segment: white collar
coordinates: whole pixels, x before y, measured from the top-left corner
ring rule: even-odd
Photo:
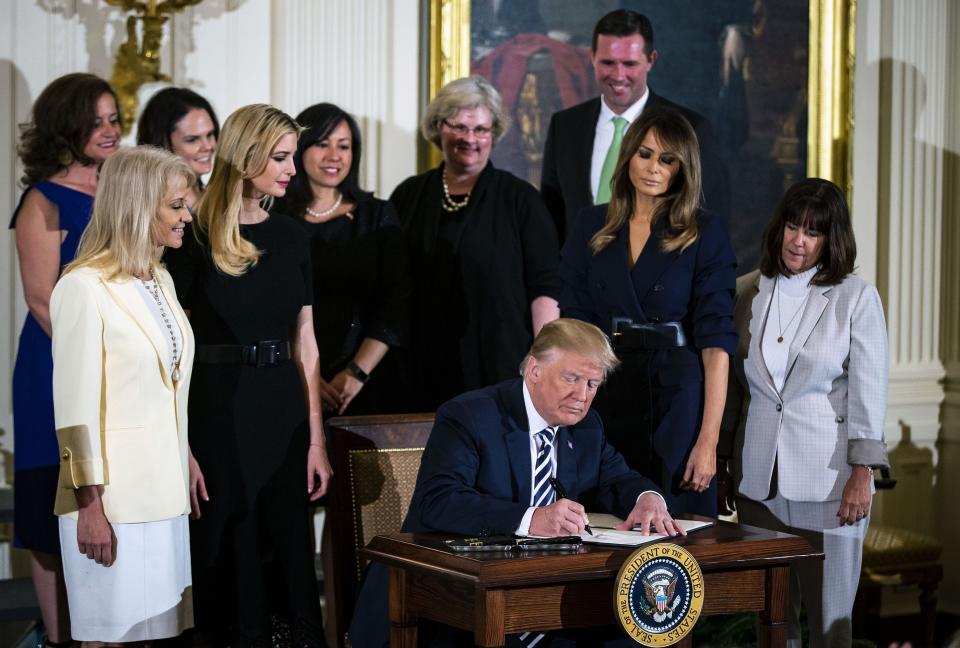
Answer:
[[[643,110],[649,98],[650,92],[649,85],[642,96],[626,110],[622,114],[618,114],[608,107],[602,95],[601,96],[601,107],[599,123],[604,124],[611,121],[616,117],[622,117],[627,120],[628,124],[633,123]]]
[[[797,298],[802,297],[806,295],[810,288],[810,282],[815,274],[819,270],[819,266],[814,266],[798,274],[784,275],[780,275],[777,279],[777,287],[784,296]]]
[[[528,423],[528,431],[531,437],[540,432],[546,428],[551,428],[556,432],[557,426],[550,425],[540,414],[534,406],[525,380],[522,380],[522,387],[523,397]]]

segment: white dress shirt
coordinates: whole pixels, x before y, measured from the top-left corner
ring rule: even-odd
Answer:
[[[595,131],[594,142],[591,164],[590,186],[593,198],[595,202],[599,186],[601,171],[615,132],[613,119],[618,116],[627,120],[627,128],[641,114],[649,97],[649,86],[640,98],[624,112],[619,115],[615,113],[607,106],[605,100],[601,95],[601,108]]]
[[[535,435],[549,426],[555,431],[554,441],[551,447],[552,471],[552,476],[556,477],[557,463],[557,445],[559,428],[551,425],[542,417],[533,405],[525,380],[522,385],[523,399],[527,416],[530,447],[531,475],[535,474],[538,451]],[[532,516],[537,507],[529,506],[515,532],[516,535],[528,535]],[[647,493],[653,493],[659,496],[665,502],[663,496],[655,491],[644,491],[637,498],[637,502],[641,496]],[[533,502],[533,479],[531,479],[531,486],[530,501]]]
[[[819,268],[815,266],[801,273],[788,276],[781,275],[776,278],[776,284],[769,305],[762,340],[762,357],[778,392],[782,392],[785,380],[790,346],[795,338],[802,315],[810,294],[810,281]],[[777,338],[783,336],[783,342],[777,342]]]
[[[531,476],[535,474],[538,451],[535,436],[549,426],[555,432],[554,441],[551,447],[552,477],[556,477],[557,461],[557,454],[556,449],[558,428],[550,425],[539,413],[533,405],[525,380],[522,385],[523,398],[527,417],[530,441]],[[526,511],[516,531],[516,535],[525,535],[529,534],[529,529],[535,507],[531,506]],[[533,502],[533,479],[531,479],[531,486],[530,501]]]

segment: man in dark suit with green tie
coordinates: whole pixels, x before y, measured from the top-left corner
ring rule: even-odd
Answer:
[[[647,77],[657,60],[652,26],[647,16],[633,11],[620,9],[604,15],[594,28],[591,56],[596,79],[601,96],[554,114],[551,120],[544,149],[541,183],[542,196],[555,221],[561,243],[572,230],[577,214],[585,207],[610,202],[610,183],[623,135],[631,123],[648,107],[665,106],[678,110],[692,125],[699,141],[703,179],[704,207],[727,221],[730,207],[730,193],[726,170],[718,155],[711,126],[706,118],[653,92],[647,85]]]

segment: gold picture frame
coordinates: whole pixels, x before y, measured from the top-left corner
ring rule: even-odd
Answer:
[[[855,53],[856,0],[809,0],[809,27],[807,157],[807,175],[828,178],[849,191],[851,179],[851,134],[853,129],[852,88]],[[426,88],[428,98],[432,97],[445,83],[470,74],[470,0],[426,0],[428,13]],[[418,157],[418,169],[423,171],[436,166],[440,160],[439,151],[421,139]]]

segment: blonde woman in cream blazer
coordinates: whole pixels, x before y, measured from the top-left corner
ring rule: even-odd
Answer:
[[[875,288],[852,274],[857,251],[844,196],[836,185],[821,179],[806,179],[790,188],[765,232],[760,269],[738,280],[735,319],[741,341],[734,361],[720,454],[731,458],[737,491],[736,506],[741,522],[804,536],[825,555],[824,561],[807,561],[791,569],[791,598],[794,609],[788,634],[790,645],[800,647],[799,616],[801,601],[808,614],[811,647],[851,645],[851,614],[859,579],[863,539],[868,525],[873,488],[872,469],[888,465],[883,430],[886,407],[888,364],[887,338],[881,302]]]
[[[144,147],[119,151],[103,165],[91,221],[82,238],[77,259],[67,267],[51,296],[55,417],[61,462],[55,513],[60,516],[61,546],[74,639],[82,641],[141,642],[175,636],[193,625],[188,524],[191,501],[191,463],[187,440],[187,403],[194,347],[190,326],[177,301],[172,280],[160,264],[162,249],[181,245],[184,224],[191,221],[185,197],[194,176],[184,161],[159,149]]]

